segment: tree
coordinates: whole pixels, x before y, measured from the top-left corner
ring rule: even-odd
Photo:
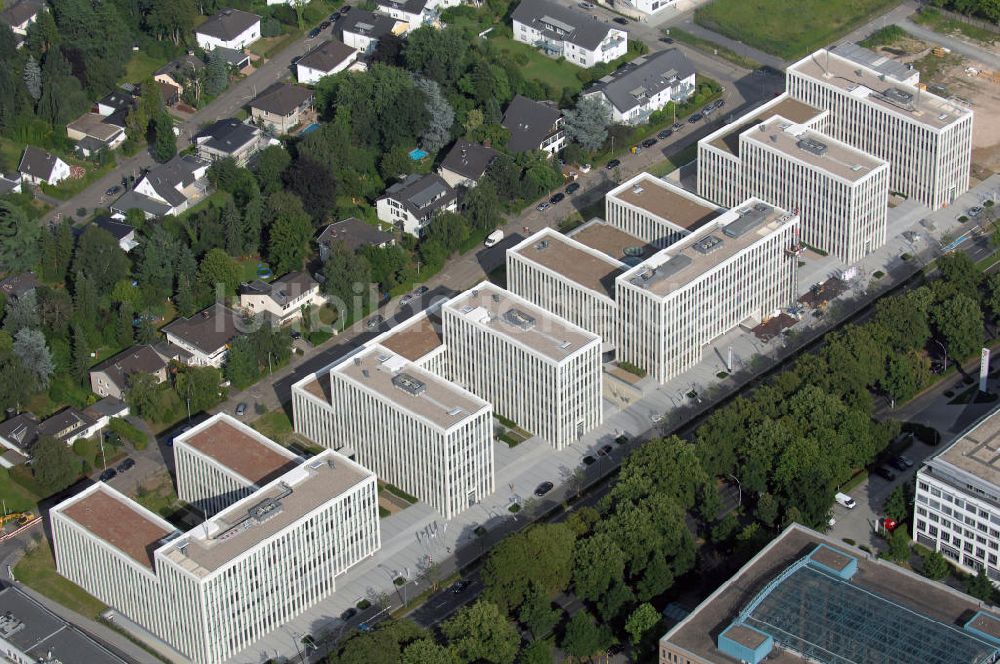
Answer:
[[[521,607],[518,616],[519,620],[532,634],[535,639],[539,639],[548,636],[560,620],[561,612],[553,608],[548,594],[536,584],[532,583],[524,602]]]
[[[487,601],[481,599],[472,605],[463,608],[450,619],[441,625],[441,631],[448,640],[451,648],[462,662],[486,662],[494,664],[512,664],[517,656],[520,640],[517,631],[501,612],[497,606]]]
[[[30,95],[36,102],[40,99],[42,92],[42,74],[41,67],[32,55],[29,55],[24,67],[23,78],[26,87]]]
[[[42,331],[26,328],[19,331],[14,338],[13,351],[20,363],[32,378],[35,392],[47,389],[55,368],[53,360],[44,335]]]
[[[37,106],[37,115],[52,125],[65,124],[87,108],[88,98],[77,78],[73,76],[71,67],[59,48],[53,48],[48,51],[44,59],[42,69],[42,91]]]
[[[495,547],[484,565],[482,575],[485,586],[484,597],[506,612],[516,610],[522,603],[533,582],[547,593],[561,592],[567,588],[572,577],[575,537],[567,524],[538,524],[523,532],[508,537]]]
[[[431,79],[418,77],[415,82],[417,89],[424,94],[428,120],[420,139],[423,149],[433,155],[451,140],[451,131],[455,118],[454,110],[445,97],[438,83]]]
[[[260,192],[266,196],[282,189],[283,173],[290,166],[291,158],[287,150],[280,146],[269,146],[257,155],[253,168],[258,181]]]
[[[625,625],[625,629],[628,633],[631,639],[633,646],[637,648],[645,635],[659,623],[661,616],[651,604],[645,602],[635,609],[628,618]]]
[[[185,367],[177,373],[175,389],[182,402],[187,402],[191,413],[203,411],[217,404],[221,398],[220,393],[220,385],[222,378],[220,370],[214,367],[207,366],[205,367]]]
[[[211,51],[206,58],[205,77],[205,93],[212,97],[218,96],[225,90],[229,82],[229,77],[227,64],[220,53],[216,51]]]
[[[910,539],[907,528],[904,524],[894,529],[888,536],[888,548],[885,555],[889,559],[897,563],[905,561],[909,558],[910,552]]]
[[[23,329],[39,327],[41,323],[39,313],[37,290],[33,289],[25,293],[17,299],[7,304],[3,321],[3,330],[13,337]]]
[[[259,195],[250,199],[244,209],[242,217],[242,232],[243,236],[242,245],[242,253],[245,255],[260,253],[261,247],[261,237],[264,213],[263,200]]]
[[[209,251],[203,258],[198,268],[197,279],[203,288],[222,296],[233,295],[240,282],[240,269],[236,262],[223,250],[217,248]]]
[[[886,500],[883,510],[886,515],[898,522],[906,521],[911,511],[910,505],[908,485],[898,485],[892,492]]]
[[[603,145],[608,135],[607,128],[611,121],[611,109],[598,95],[581,97],[574,108],[564,111],[566,135],[586,149],[593,152],[599,150]]]
[[[354,300],[356,296],[366,297],[371,283],[371,271],[367,260],[351,251],[343,241],[335,241],[330,245],[323,269],[326,280],[323,285],[324,290],[331,299],[331,305],[345,315],[350,311],[354,311]]]
[[[180,314],[185,317],[189,317],[198,311],[198,303],[191,280],[188,274],[185,273],[178,276],[177,285],[177,290],[175,296],[175,303]]]
[[[481,230],[492,230],[498,227],[502,223],[501,207],[496,187],[492,181],[484,179],[481,183],[467,192],[463,204],[463,212],[472,227]]]
[[[192,0],[172,0],[168,2],[152,2],[144,17],[146,27],[157,39],[168,38],[175,46],[179,45],[182,38],[192,28],[197,11]]]
[[[402,654],[406,647],[418,641],[426,640],[426,632],[411,621],[405,620],[391,620],[381,623],[372,631],[365,633],[357,633],[347,641],[336,664],[399,664],[402,659]]]
[[[403,650],[401,664],[461,664],[461,660],[449,649],[436,643],[429,639],[421,639],[410,644]]]
[[[174,125],[172,120],[168,113],[164,110],[155,117],[153,125],[154,136],[153,155],[156,160],[160,163],[165,163],[171,160],[177,153],[176,136],[174,133]]]
[[[60,491],[71,485],[79,476],[81,467],[79,459],[73,454],[69,446],[52,436],[44,436],[35,443],[32,452],[32,465],[34,476],[39,485],[50,495]]]
[[[305,210],[312,218],[313,222],[318,223],[325,221],[335,206],[336,198],[336,188],[333,176],[326,166],[306,156],[300,155],[284,172],[284,178],[286,189],[299,197]]]
[[[464,70],[466,56],[470,47],[470,40],[456,28],[449,28],[438,30],[430,26],[424,26],[410,33],[407,37],[404,53],[405,63],[408,69],[440,84],[446,86],[460,78]]]
[[[228,353],[224,370],[224,376],[234,384],[237,388],[242,389],[254,383],[260,376],[259,366],[256,354],[253,348],[249,337],[241,336],[234,341]]]
[[[578,542],[574,555],[574,573],[573,577],[575,593],[582,599],[590,601],[599,601],[613,583],[623,579],[625,563],[624,555],[616,542],[608,534],[597,534]]]
[[[894,353],[889,356],[884,373],[879,382],[880,387],[896,401],[905,401],[913,397],[923,388],[930,376],[929,360],[926,356],[912,350],[902,353]]]
[[[947,577],[951,571],[951,567],[944,556],[939,551],[930,551],[923,557],[922,573],[930,579],[940,581]]]
[[[968,594],[983,601],[992,603],[997,594],[996,589],[986,573],[985,567],[979,567],[977,574],[968,576],[965,581],[965,589]]]
[[[933,311],[933,317],[937,330],[944,338],[949,355],[957,361],[961,361],[977,352],[982,343],[983,333],[983,318],[978,302],[964,293],[957,293],[952,297],[938,304]]]
[[[282,191],[270,196],[268,200],[268,258],[274,271],[278,274],[301,268],[306,255],[306,248],[313,232],[309,217],[303,207],[302,201],[293,193]]]
[[[0,199],[0,271],[11,273],[17,273],[29,270],[38,261],[41,235],[41,227],[37,222],[29,220],[24,211],[18,206]]]
[[[613,637],[607,625],[603,623],[596,625],[592,615],[586,609],[582,609],[573,615],[566,627],[561,646],[568,654],[581,659],[590,657],[596,653],[607,649],[613,642]]]
[[[227,253],[231,256],[239,256],[242,254],[244,245],[244,238],[241,215],[232,200],[228,200],[226,204],[223,208],[221,218],[225,233],[225,248]]]
[[[90,225],[81,235],[74,255],[73,272],[86,274],[100,295],[108,295],[116,283],[126,278],[130,268],[130,261],[119,245],[117,240],[108,232],[94,225]]]
[[[778,520],[779,512],[779,506],[773,495],[769,493],[764,493],[759,496],[755,512],[756,518],[768,527],[773,527]]]
[[[90,346],[83,327],[77,323],[72,326],[72,369],[73,377],[79,381],[83,381],[87,376],[91,361],[90,355],[91,351]]]
[[[535,640],[528,644],[521,652],[519,659],[519,664],[552,664],[553,660],[552,655],[552,639],[547,640]]]
[[[159,381],[153,374],[137,372],[128,375],[127,380],[126,399],[131,411],[144,418],[155,420],[161,414],[157,411],[159,403]]]

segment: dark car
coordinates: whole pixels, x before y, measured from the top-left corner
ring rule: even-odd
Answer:
[[[653,146],[658,143],[658,139],[654,137],[644,139],[641,144],[643,148],[649,148]]]
[[[612,159],[607,163],[606,170],[613,170],[621,165],[621,161],[617,159]]]
[[[466,580],[461,580],[452,585],[451,590],[452,594],[460,594],[470,585],[470,581]]]
[[[604,445],[597,452],[598,456],[606,456],[611,453],[613,449],[611,445]]]
[[[557,204],[565,199],[565,194],[559,192],[555,194],[550,198],[550,204]]]
[[[345,14],[351,9],[350,5],[343,5],[339,10],[339,14]]]
[[[725,100],[723,99],[718,99],[713,103],[713,107],[717,109],[725,106]]]
[[[615,438],[614,442],[619,445],[626,445],[629,441],[629,437],[625,434],[621,434]]]
[[[291,63],[293,66],[297,64],[304,56],[299,55],[301,56],[296,56],[292,58]]]
[[[538,497],[542,497],[552,490],[554,486],[552,482],[547,481],[538,485],[534,491],[534,495]]]
[[[595,457],[590,455],[588,455],[583,457],[582,462],[584,465],[589,466],[595,463],[596,461]]]
[[[320,30],[325,30],[330,27],[331,24],[329,20],[325,20],[327,21],[323,21],[320,25]]]
[[[662,140],[668,138],[673,134],[673,130],[669,128],[660,131],[657,135],[657,137]]]
[[[107,482],[114,478],[117,474],[117,471],[113,468],[108,468],[101,473],[99,477],[100,481]]]
[[[421,295],[429,291],[429,287],[425,286],[421,286],[412,291],[417,295]]]
[[[688,122],[692,124],[693,124],[703,119],[703,115],[700,113],[694,113],[688,118]]]
[[[125,472],[135,466],[135,461],[130,458],[125,458],[116,468],[117,473],[121,473]]]
[[[308,33],[309,38],[314,38],[318,36],[320,34],[321,30],[319,28],[315,28]]]
[[[385,322],[385,318],[381,315],[374,316],[368,321],[367,326],[370,329],[374,329],[381,325],[381,324]]]
[[[890,460],[889,463],[892,467],[899,471],[903,471],[907,470],[907,467],[903,461],[898,457],[897,457]]]
[[[566,188],[565,193],[569,195],[573,194],[581,188],[581,184],[574,182],[569,184]]]
[[[684,126],[683,122],[678,121],[673,124],[671,128],[675,131],[679,131],[683,129],[685,127]]]
[[[302,335],[300,331],[293,329],[291,329],[289,333],[291,338],[294,340],[296,340],[300,339]]]
[[[667,44],[673,44],[675,40],[673,38],[667,37],[663,37],[658,40],[661,42]]]
[[[896,475],[888,468],[884,466],[879,466],[874,469],[873,472],[880,477],[888,481],[892,481],[896,479]]]
[[[347,622],[357,615],[357,610],[354,608],[348,608],[340,615],[340,619],[345,622]]]
[[[612,19],[612,21],[620,25],[627,25],[629,24],[629,20],[623,17],[616,17]]]
[[[105,195],[110,196],[116,195],[118,193],[122,190],[121,186],[115,185],[117,186],[113,186],[106,190]]]

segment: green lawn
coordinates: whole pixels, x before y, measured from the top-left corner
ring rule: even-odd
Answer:
[[[251,423],[252,427],[265,436],[279,443],[284,443],[293,432],[293,426],[291,421],[284,409],[279,409],[266,413]]]
[[[957,34],[988,45],[1000,40],[1000,32],[986,29],[966,22],[948,17],[932,7],[925,7],[911,16],[913,21],[935,31],[947,34]]]
[[[15,171],[20,161],[25,146],[5,138],[0,138],[0,171],[6,173]]]
[[[694,160],[697,155],[697,143],[688,146],[675,155],[668,159],[651,167],[648,172],[657,177],[662,177],[667,174]]]
[[[14,577],[26,585],[68,608],[92,619],[97,619],[107,607],[103,603],[57,573],[53,556],[48,544],[44,540],[28,552],[14,568]]]
[[[0,499],[2,499],[7,512],[27,511],[35,508],[39,498],[22,485],[12,480],[7,469],[0,468]]]
[[[898,4],[898,0],[764,0],[715,0],[695,11],[695,20],[699,25],[787,60],[797,59],[834,41],[839,37],[867,22],[875,15],[881,13]]]
[[[709,54],[715,55],[728,61],[737,66],[752,70],[760,69],[762,64],[748,57],[743,56],[725,47],[706,39],[697,36],[678,28],[671,28],[663,31],[677,41],[691,46]]]
[[[166,63],[166,60],[152,57],[141,50],[133,53],[132,57],[126,64],[126,72],[121,82],[138,83],[152,76],[154,72]]]
[[[101,166],[91,162],[87,162],[76,159],[69,158],[63,157],[71,166],[79,165],[85,167],[85,175],[81,178],[71,178],[64,180],[55,186],[43,183],[41,187],[42,191],[51,196],[63,201],[71,199],[114,168],[115,164],[113,160]]]

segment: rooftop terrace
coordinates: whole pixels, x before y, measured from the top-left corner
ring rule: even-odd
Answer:
[[[810,165],[851,182],[855,182],[866,177],[879,168],[886,167],[886,162],[871,155],[823,134],[794,123],[780,116],[775,116],[753,129],[747,130],[742,136],[742,140],[756,143],[772,150],[776,150],[794,159],[805,162]]]
[[[549,231],[534,235],[512,251],[577,283],[583,287],[609,297],[613,298],[615,291],[615,278],[623,272],[622,264],[617,261],[597,255],[585,249],[578,243],[554,231]]]
[[[449,309],[485,327],[496,334],[510,339],[556,362],[564,360],[588,344],[601,342],[598,336],[579,328],[515,295],[492,284],[485,282],[451,299],[445,306]]]
[[[651,175],[643,174],[611,191],[606,197],[610,200],[617,199],[623,202],[637,207],[655,216],[683,229],[692,230],[718,217],[723,211],[709,202]]]
[[[708,138],[708,144],[733,156],[739,157],[739,136],[745,131],[775,116],[781,116],[796,124],[807,124],[823,112],[807,104],[791,98],[783,94],[778,100],[755,110],[750,113],[727,125]]]
[[[414,365],[404,357],[375,344],[344,360],[333,369],[335,373],[357,384],[375,392],[401,409],[429,420],[441,428],[447,429],[488,407],[487,403],[456,385]]]
[[[788,68],[788,72],[795,72],[837,87],[856,97],[864,99],[875,105],[895,112],[914,122],[936,129],[944,128],[971,113],[968,108],[930,93],[894,80],[884,80],[880,72],[825,50],[820,50]]]
[[[757,199],[750,199],[740,206],[729,211],[715,221],[661,251],[648,260],[626,273],[622,278],[637,286],[660,296],[666,296],[684,287],[694,280],[792,221],[796,216],[761,202]]]
[[[260,485],[265,484],[291,469],[297,465],[297,456],[276,444],[272,443],[249,427],[226,417],[217,417],[206,427],[197,427],[178,436],[177,443],[187,444],[255,484]]]

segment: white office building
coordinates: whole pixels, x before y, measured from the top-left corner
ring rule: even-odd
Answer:
[[[601,338],[486,281],[450,300],[442,306],[444,340],[448,348],[448,365],[452,380],[491,403],[496,412],[516,422],[520,427],[545,439],[557,449],[562,449],[602,422],[601,393]]]
[[[933,209],[948,205],[969,188],[973,115],[971,109],[955,99],[945,99],[917,87],[914,72],[897,64],[889,65],[863,49],[841,46],[831,50],[820,50],[791,65],[786,72],[787,90],[791,97],[831,113],[824,131],[831,136],[890,163],[890,189],[918,200]]]
[[[574,7],[568,7],[551,0],[522,0],[511,13],[514,40],[533,46],[552,58],[564,57],[566,61],[578,66],[589,68],[599,63],[610,62],[627,54],[627,33]]]
[[[173,448],[179,499],[194,506],[208,516],[213,515],[256,491],[264,485],[303,462],[302,458],[227,414],[217,414],[174,438]]]
[[[101,482],[52,508],[50,518],[58,572],[166,642],[196,664],[225,662],[336,590],[336,577],[380,548],[376,479],[372,473],[333,451],[325,451],[265,485],[184,535],[163,519]]]
[[[661,384],[701,361],[705,346],[745,321],[759,322],[792,302],[799,216],[763,203],[758,199],[750,199],[618,277],[616,281],[616,296],[622,322],[616,359],[642,367]]]
[[[724,209],[677,186],[646,173],[640,173],[610,191],[605,197],[605,219],[607,223],[658,248],[665,248],[723,213]]]
[[[1000,444],[1000,411],[994,410],[971,427],[942,452],[924,462],[916,477],[914,527],[912,536],[914,541],[945,556],[950,562],[969,574],[975,574],[982,568],[995,584],[1000,584],[1000,460],[996,452]]]

